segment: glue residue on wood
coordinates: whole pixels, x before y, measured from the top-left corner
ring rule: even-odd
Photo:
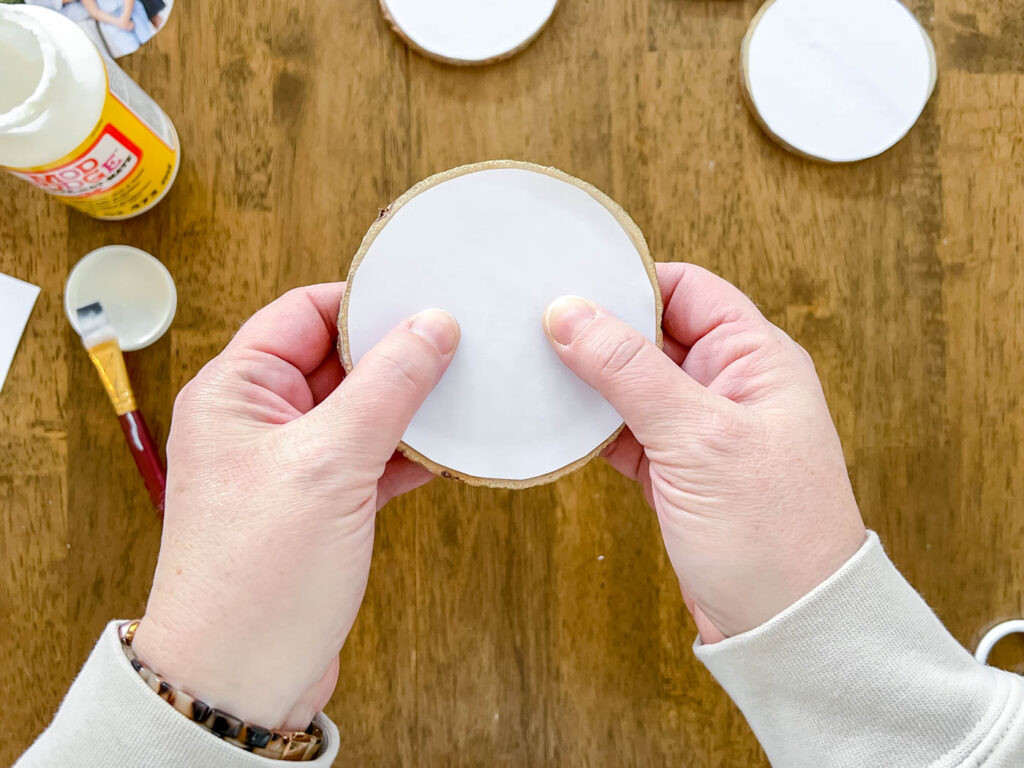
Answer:
[[[514,55],[529,45],[541,32],[555,11],[559,0],[431,0],[380,0],[384,14],[398,35],[420,53],[451,64],[464,65],[486,64]]]
[[[889,149],[908,133],[920,116],[937,82],[934,47],[924,28],[898,0],[768,0],[751,23],[742,47],[743,82],[748,101],[763,128],[785,147],[807,157],[830,162],[850,162],[871,158]]]
[[[353,262],[339,319],[341,355],[347,371],[394,326],[421,310],[437,307],[452,313],[461,326],[461,343],[449,370],[413,420],[403,439],[402,452],[437,473],[478,485],[521,488],[552,481],[588,462],[621,431],[622,419],[610,405],[566,367],[551,348],[541,325],[547,304],[561,295],[581,295],[603,306],[660,345],[661,301],[654,265],[642,234],[625,212],[600,191],[555,169],[511,161],[495,161],[455,169],[423,181],[389,207],[371,228]]]

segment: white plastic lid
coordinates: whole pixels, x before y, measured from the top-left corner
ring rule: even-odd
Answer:
[[[125,351],[135,351],[148,346],[163,336],[172,323],[176,311],[177,297],[175,285],[170,273],[160,261],[142,250],[126,245],[111,245],[94,250],[79,261],[69,274],[65,288],[64,303],[67,317],[77,332],[77,308],[100,301],[117,333],[120,346]]]

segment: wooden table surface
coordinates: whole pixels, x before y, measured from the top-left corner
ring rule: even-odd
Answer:
[[[179,314],[169,334],[129,362],[138,395],[159,438],[166,435],[174,395],[256,309],[293,286],[340,279],[376,211],[425,175],[475,160],[514,158],[555,165],[600,187],[624,205],[645,232],[657,260],[693,260],[732,280],[814,355],[835,417],[864,517],[960,641],[971,646],[995,620],[1024,615],[1024,407],[1024,259],[1024,0],[915,0],[910,5],[937,41],[939,89],[909,137],[882,157],[854,166],[826,167],[788,155],[765,137],[742,105],[738,80],[738,45],[758,3],[744,0],[566,0],[535,45],[510,61],[481,69],[453,69],[413,54],[388,30],[374,0],[333,3],[292,0],[181,0],[166,31],[124,66],[171,114],[183,141],[184,162],[174,190],[154,212],[127,223],[102,223],[77,215],[10,177],[0,178],[0,269],[44,288],[0,401],[0,761],[11,762],[48,721],[107,620],[141,614],[157,555],[160,531],[101,386],[61,309],[63,279],[77,259],[99,245],[123,242],[151,251],[167,265],[179,284]],[[341,683],[328,709],[343,737],[342,765],[767,765],[740,713],[690,653],[694,635],[655,524],[638,490],[599,462],[554,485],[524,492],[471,489],[440,480],[383,510],[368,596],[342,655]],[[1024,642],[1002,647],[999,663],[1021,669]]]

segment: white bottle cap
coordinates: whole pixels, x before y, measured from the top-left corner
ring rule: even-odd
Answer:
[[[111,245],[94,250],[79,261],[69,274],[65,288],[64,303],[66,315],[77,332],[76,310],[95,301],[101,303],[117,333],[120,346],[124,351],[135,351],[148,346],[162,337],[173,321],[177,304],[177,293],[173,279],[164,265],[151,255],[139,249],[124,245]]]

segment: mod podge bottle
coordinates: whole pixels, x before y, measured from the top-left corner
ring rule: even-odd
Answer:
[[[122,219],[141,214],[156,205],[169,190],[177,174],[180,156],[178,138],[172,122],[157,104],[112,61],[103,57],[85,32],[62,14],[36,6],[0,4],[0,166],[80,211],[99,219]]]

